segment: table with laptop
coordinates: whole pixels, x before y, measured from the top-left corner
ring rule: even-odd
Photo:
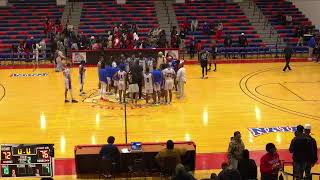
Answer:
[[[156,161],[155,157],[161,150],[166,148],[166,142],[148,143],[135,142],[128,144],[118,144],[116,145],[120,152],[120,161],[113,171],[116,177],[128,177],[128,173],[141,172],[139,175],[143,174],[143,176],[157,176],[160,172],[160,167]],[[100,170],[104,168],[100,163],[101,159],[99,153],[103,145],[79,145],[75,147],[75,159],[76,173],[78,178],[86,178],[90,177],[99,176]],[[193,171],[195,170],[195,166],[196,146],[194,142],[175,142],[175,148],[184,149],[187,151],[181,158],[182,163],[188,170]]]

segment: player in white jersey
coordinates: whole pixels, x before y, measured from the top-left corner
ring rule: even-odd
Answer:
[[[85,67],[85,61],[81,61],[81,64],[79,66],[79,73],[80,89],[80,96],[81,96],[86,93],[83,92],[84,81],[86,68]]]
[[[122,98],[124,101],[125,92],[126,88],[126,84],[125,83],[126,77],[125,66],[120,66],[120,70],[117,73],[118,78],[119,78],[118,86],[119,94],[119,98],[121,104],[122,102]]]
[[[146,102],[148,105],[149,98],[149,94],[152,98],[153,90],[153,86],[152,75],[149,71],[149,69],[147,66],[146,71],[144,75],[144,85],[146,97]]]
[[[69,90],[71,98],[72,99],[72,103],[76,103],[79,101],[74,100],[72,94],[71,79],[70,66],[71,66],[69,62],[66,67],[63,71],[64,78],[65,84],[65,103],[70,102],[67,99],[67,94]]]
[[[163,76],[165,80],[164,91],[165,89],[165,100],[167,104],[168,102],[168,93],[169,95],[169,99],[170,97],[169,103],[173,102],[172,101],[172,90],[174,86],[174,82],[175,76],[176,75],[174,69],[170,66],[166,68],[163,71]]]

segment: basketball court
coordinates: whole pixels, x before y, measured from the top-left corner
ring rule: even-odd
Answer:
[[[140,106],[127,105],[128,142],[163,142],[169,139],[176,141],[194,141],[197,146],[197,166],[196,177],[203,178],[209,176],[210,172],[219,172],[220,160],[214,160],[225,155],[233,132],[239,130],[246,147],[250,150],[255,158],[259,159],[264,152],[265,145],[269,142],[273,142],[282,153],[284,158],[290,159],[290,154],[281,150],[288,149],[294,135],[291,129],[299,124],[311,124],[313,137],[320,143],[320,64],[309,62],[292,63],[292,71],[282,72],[283,63],[218,64],[218,72],[208,72],[209,79],[200,79],[201,71],[199,65],[187,65],[187,82],[185,86],[186,97],[182,100],[174,98],[172,105],[146,105],[144,99],[139,102]],[[116,143],[125,143],[124,105],[116,102],[111,96],[108,101],[100,101],[98,97],[98,87],[97,68],[89,67],[86,73],[84,89],[86,93],[84,97],[79,96],[79,89],[78,68],[72,68],[72,84],[74,97],[80,102],[76,104],[64,103],[64,83],[63,74],[54,72],[54,68],[32,69],[0,69],[0,117],[3,121],[0,127],[0,137],[1,143],[34,144],[50,143],[55,144],[55,159],[61,161],[56,166],[57,179],[71,179],[75,172],[63,164],[70,165],[74,157],[74,146],[84,144],[105,144],[108,136],[112,135],[116,137]],[[313,170],[320,171],[319,164]]]

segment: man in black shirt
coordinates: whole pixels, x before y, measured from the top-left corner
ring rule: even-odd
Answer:
[[[200,52],[199,57],[200,64],[202,69],[202,77],[201,77],[202,79],[206,78],[208,78],[204,76],[204,71],[206,76],[207,76],[208,66],[208,61],[210,57],[210,53],[206,50],[202,50],[204,51]]]
[[[230,58],[230,54],[228,49],[232,47],[232,38],[230,34],[227,34],[225,37],[224,42],[224,46],[226,50],[225,51],[225,58]]]
[[[139,62],[134,62],[136,63],[132,63],[131,66],[129,73],[128,71],[127,82],[128,92],[129,92],[132,99],[132,103],[137,104],[137,100],[139,91],[138,78],[139,74],[142,72],[139,65],[136,64]]]
[[[304,128],[304,133],[307,137],[308,138],[311,140],[313,152],[314,152],[311,156],[311,163],[306,163],[305,171],[305,175],[307,180],[311,179],[311,169],[318,161],[318,152],[317,143],[315,139],[311,136],[311,126],[310,124],[306,124]]]
[[[293,49],[287,44],[284,50],[285,59],[286,63],[285,67],[283,69],[284,73],[288,67],[289,70],[291,70],[290,66],[289,65],[293,51]]]
[[[244,33],[241,33],[241,37],[240,35],[239,37],[240,51],[239,51],[241,58],[245,58],[246,56],[246,50],[245,48],[247,47],[248,43],[247,39]]]
[[[251,159],[249,159],[249,152],[246,148],[242,153],[242,159],[238,161],[238,166],[237,168],[241,176],[241,179],[244,180],[253,179],[257,179],[257,167],[255,161]]]

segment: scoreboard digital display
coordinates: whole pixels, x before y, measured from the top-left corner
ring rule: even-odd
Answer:
[[[53,163],[54,153],[54,144],[1,144],[1,157],[0,161],[1,171],[0,177],[53,177],[53,169],[54,161]]]

